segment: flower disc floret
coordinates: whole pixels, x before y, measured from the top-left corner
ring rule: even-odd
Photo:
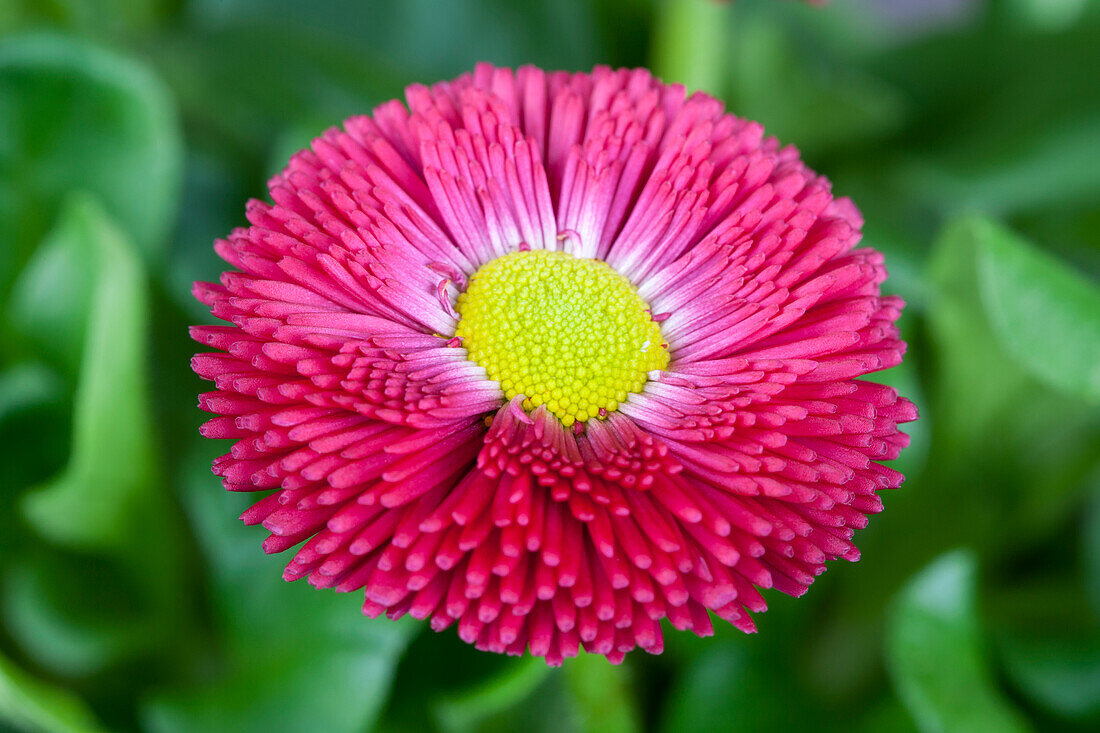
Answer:
[[[612,412],[632,393],[640,392],[650,372],[668,367],[668,348],[648,306],[628,280],[602,261],[578,258],[562,251],[534,250],[514,252],[487,263],[473,275],[465,292],[457,297],[457,310],[461,317],[455,334],[462,339],[471,360],[484,368],[490,378],[498,382],[508,399],[522,394],[527,411],[544,405],[567,426]]]

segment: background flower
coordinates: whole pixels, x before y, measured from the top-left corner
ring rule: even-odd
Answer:
[[[1089,76],[1100,31],[1097,4],[1072,0],[990,0],[946,21],[899,29],[859,0],[835,0],[822,6],[772,0],[670,0],[381,2],[265,0],[59,1],[0,3],[0,385],[0,667],[3,725],[53,730],[704,730],[855,729],[1091,730],[1095,728],[1098,613],[1096,346],[1100,89]],[[866,217],[864,244],[884,253],[891,269],[886,291],[908,301],[899,325],[913,357],[881,377],[915,400],[923,415],[898,466],[909,480],[860,536],[861,562],[836,564],[798,601],[775,594],[755,636],[718,623],[713,640],[668,632],[662,656],[635,654],[613,669],[601,657],[579,657],[558,669],[477,652],[451,634],[420,633],[423,623],[365,619],[351,599],[280,580],[284,559],[257,552],[257,531],[234,519],[250,502],[212,486],[210,461],[230,448],[200,437],[193,395],[204,387],[185,365],[194,350],[186,327],[209,316],[189,288],[225,270],[209,243],[242,223],[243,203],[325,127],[399,95],[408,82],[452,78],[477,62],[590,70],[597,63],[653,67],[664,77],[716,92],[735,111],[798,148]]]

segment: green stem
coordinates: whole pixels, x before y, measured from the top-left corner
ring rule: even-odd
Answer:
[[[658,10],[651,50],[651,66],[664,81],[682,83],[691,91],[701,90],[720,95],[725,88],[727,57],[726,53],[730,32],[731,3],[714,0],[663,0]]]

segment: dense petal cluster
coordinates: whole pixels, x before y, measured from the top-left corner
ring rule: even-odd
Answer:
[[[900,363],[904,349],[895,324],[903,302],[879,293],[886,275],[881,254],[857,247],[862,222],[856,208],[755,124],[727,113],[716,99],[661,83],[645,70],[596,69],[589,74],[482,66],[455,81],[407,89],[407,107],[395,100],[326,132],[270,182],[271,203],[249,202],[245,227],[215,245],[234,270],[194,291],[226,325],[194,327],[193,336],[214,351],[194,357],[194,370],[217,387],[200,398],[200,407],[217,415],[202,427],[203,435],[236,441],[213,468],[230,491],[268,492],[241,517],[268,530],[268,553],[299,546],[283,577],[343,591],[365,589],[365,614],[426,618],[437,631],[456,624],[460,638],[489,651],[539,654],[554,664],[584,648],[618,660],[633,647],[662,650],[661,620],[704,636],[712,632],[711,614],[752,632],[750,612],[765,610],[762,588],[800,596],[832,558],[858,559],[852,537],[882,505],[880,491],[901,485],[902,475],[884,465],[908,443],[898,424],[916,418],[915,408],[892,389],[858,377]],[[652,313],[668,350],[668,364],[606,414],[567,426],[550,409],[507,394],[468,353],[459,332],[458,298],[480,267],[519,250],[550,250],[601,261],[628,280]]]

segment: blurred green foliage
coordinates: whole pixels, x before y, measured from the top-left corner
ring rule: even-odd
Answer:
[[[3,0],[0,4],[0,303],[0,715],[0,728],[52,731],[655,731],[955,731],[1096,730],[1100,716],[1100,2],[1088,0],[835,0],[824,8],[767,0],[718,4],[703,0],[405,0]],[[738,114],[760,120],[858,203],[867,218],[865,242],[885,252],[893,275],[886,287],[910,301],[902,325],[911,349],[906,364],[881,377],[918,401],[923,416],[899,465],[910,479],[860,537],[863,561],[833,567],[801,601],[773,595],[754,638],[722,626],[708,641],[671,631],[661,657],[632,654],[621,668],[587,656],[552,671],[538,661],[491,657],[414,622],[367,621],[355,599],[280,581],[281,560],[260,553],[261,530],[236,523],[242,499],[224,494],[207,469],[220,448],[198,438],[187,324],[210,317],[189,297],[190,283],[221,271],[210,243],[243,222],[243,205],[294,150],[323,128],[399,94],[404,84],[452,77],[481,60],[579,70],[598,63],[651,66],[668,79],[721,95]]]

